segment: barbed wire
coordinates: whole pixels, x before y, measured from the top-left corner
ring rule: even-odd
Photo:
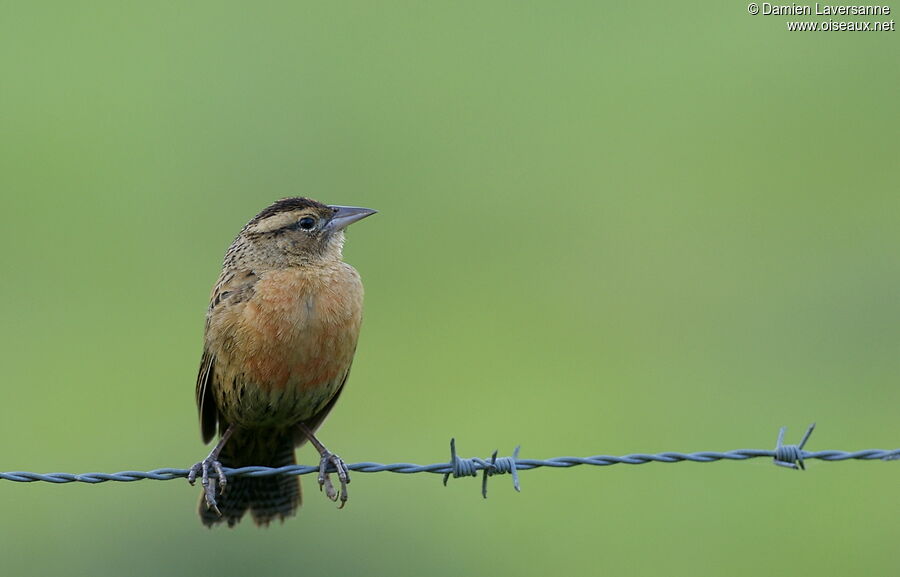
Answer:
[[[856,460],[881,461],[900,460],[900,448],[890,450],[869,449],[852,452],[833,450],[810,452],[803,449],[815,427],[815,422],[807,430],[799,444],[787,446],[783,443],[786,427],[780,429],[774,450],[740,449],[724,452],[703,451],[690,453],[668,452],[653,454],[632,454],[621,456],[599,455],[587,457],[564,456],[546,459],[519,459],[520,447],[516,447],[511,456],[499,458],[496,450],[489,459],[463,458],[457,456],[455,438],[450,441],[451,457],[449,462],[421,465],[409,463],[382,464],[373,462],[362,462],[346,465],[349,470],[364,473],[392,472],[404,474],[427,473],[442,474],[445,486],[449,478],[473,477],[482,472],[482,494],[486,499],[488,478],[495,475],[511,474],[515,490],[520,491],[518,472],[542,467],[567,468],[583,465],[608,466],[619,464],[639,465],[653,462],[670,463],[686,461],[706,463],[724,460],[742,461],[757,458],[772,458],[775,465],[795,469],[805,469],[805,461],[812,460],[834,461]],[[74,474],[68,473],[0,472],[0,479],[15,482],[46,482],[58,484],[77,482],[94,484],[112,481],[119,482],[131,482],[143,480],[170,480],[188,477],[189,469],[164,468],[148,471],[123,471],[115,473],[92,473]],[[291,465],[277,468],[258,466],[224,469],[226,477],[260,477],[278,475],[302,475],[319,472],[319,466]],[[333,464],[328,470],[334,472]]]

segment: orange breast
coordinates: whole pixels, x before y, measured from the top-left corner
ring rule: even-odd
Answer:
[[[280,389],[286,387],[309,388],[327,384],[342,376],[349,367],[355,351],[361,323],[362,303],[362,288],[357,274],[348,267],[349,271],[337,271],[341,274],[304,275],[302,269],[291,269],[265,274],[257,284],[254,297],[245,305],[237,340],[245,350],[243,362],[246,379],[264,389]]]
[[[311,272],[300,267],[263,273],[255,285],[253,297],[239,306],[211,317],[208,333],[224,337],[207,341],[211,350],[216,352],[218,398],[230,398],[236,402],[229,403],[230,420],[240,422],[255,415],[282,409],[289,413],[280,417],[291,420],[308,418],[335,394],[350,366],[355,351],[361,323],[363,290],[358,274],[348,265],[342,263],[330,269]]]

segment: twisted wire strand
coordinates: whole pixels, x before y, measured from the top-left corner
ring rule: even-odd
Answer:
[[[621,464],[638,465],[650,463],[673,463],[685,461],[704,463],[724,460],[741,461],[758,458],[772,458],[776,465],[797,469],[805,469],[804,462],[809,460],[836,461],[854,460],[873,461],[900,460],[900,449],[868,449],[851,452],[832,450],[810,452],[803,449],[814,428],[814,423],[807,430],[801,442],[795,446],[783,444],[785,428],[780,429],[775,450],[741,449],[724,452],[705,451],[688,453],[668,452],[653,454],[636,453],[622,456],[600,455],[585,457],[563,456],[546,459],[520,459],[518,446],[510,457],[499,457],[496,450],[489,459],[459,457],[456,452],[455,439],[451,439],[451,458],[449,462],[421,465],[410,463],[383,464],[372,462],[362,462],[346,465],[349,470],[362,473],[390,472],[403,474],[430,473],[444,475],[444,485],[450,477],[476,476],[482,471],[482,496],[487,497],[487,479],[494,475],[511,474],[515,490],[520,490],[518,472],[542,467],[567,468],[584,465],[607,466]],[[188,477],[189,469],[162,468],[149,471],[123,471],[115,473],[41,473],[18,471],[0,472],[0,480],[16,482],[46,482],[59,484],[77,482],[94,484],[112,481],[119,482],[131,482],[150,479],[164,481]],[[303,475],[319,472],[319,466],[291,465],[277,468],[258,466],[223,469],[227,477],[260,477],[276,475]]]

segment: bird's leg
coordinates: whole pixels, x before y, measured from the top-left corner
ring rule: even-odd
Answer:
[[[320,486],[320,490],[324,489],[326,496],[333,501],[340,499],[340,504],[339,508],[343,508],[347,501],[348,497],[348,491],[347,486],[350,482],[349,470],[343,460],[338,456],[327,449],[314,435],[312,431],[305,424],[300,423],[300,429],[318,451],[321,457],[319,467],[318,482]],[[333,465],[335,469],[340,482],[340,490],[336,491],[330,479],[327,469],[329,464]]]
[[[190,469],[188,476],[188,482],[193,485],[199,472],[201,476],[201,484],[204,490],[206,504],[208,509],[212,509],[221,517],[221,513],[218,509],[215,496],[216,490],[216,482],[211,482],[209,476],[209,469],[211,468],[215,471],[220,492],[224,493],[227,481],[222,465],[218,460],[219,454],[235,429],[235,425],[231,424],[227,429],[213,449],[205,459],[193,465]]]

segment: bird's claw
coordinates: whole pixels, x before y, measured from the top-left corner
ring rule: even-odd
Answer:
[[[207,508],[213,510],[217,515],[221,516],[221,512],[218,508],[216,500],[216,488],[218,485],[220,494],[224,494],[228,482],[221,463],[215,459],[207,458],[200,462],[194,464],[190,469],[187,477],[190,484],[193,486],[199,473],[200,475]],[[211,480],[209,473],[211,467],[214,471],[217,477]]]
[[[340,500],[339,508],[343,508],[348,500],[348,491],[347,486],[350,482],[349,470],[343,460],[338,456],[328,451],[322,452],[319,468],[318,481],[320,488],[330,500],[335,501]],[[329,464],[334,466],[337,475],[340,482],[340,490],[335,490],[327,470]]]

